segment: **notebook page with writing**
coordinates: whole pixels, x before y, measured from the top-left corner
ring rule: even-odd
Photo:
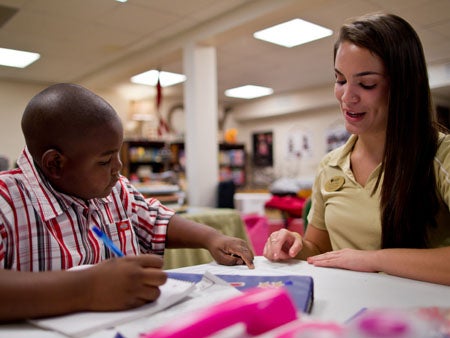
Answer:
[[[138,308],[132,309],[125,311],[103,312],[83,312],[60,316],[38,319],[29,320],[29,322],[44,329],[56,331],[71,337],[82,337],[91,334],[100,330],[110,328],[133,320],[151,315],[160,311],[180,301],[190,294],[195,288],[195,284],[190,282],[169,278],[166,283],[160,287],[161,295],[155,302],[149,303]]]

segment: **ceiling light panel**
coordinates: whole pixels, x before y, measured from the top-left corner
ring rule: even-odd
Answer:
[[[260,97],[270,95],[273,93],[273,89],[265,87],[252,85],[247,85],[239,87],[238,87],[226,90],[225,93],[226,96],[231,97],[247,99],[251,99]]]
[[[290,48],[298,45],[303,44],[329,36],[333,34],[333,31],[329,29],[298,18],[255,32],[253,35],[255,38]]]
[[[19,68],[24,68],[28,66],[40,58],[40,54],[36,53],[29,52],[16,50],[12,49],[0,48],[0,65]]]
[[[173,73],[169,72],[155,70],[151,70],[140,74],[136,75],[131,78],[131,82],[139,84],[149,85],[156,86],[158,79],[158,75],[159,77],[161,86],[166,87],[174,85],[186,81],[186,76],[182,74]]]

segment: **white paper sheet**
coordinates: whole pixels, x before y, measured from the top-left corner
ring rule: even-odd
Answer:
[[[189,314],[200,309],[211,306],[217,303],[232,298],[242,293],[216,276],[206,271],[203,276],[202,280],[196,284],[194,291],[185,299],[181,302],[169,308],[150,317],[138,319],[138,320],[121,325],[116,326],[115,332],[119,332],[125,337],[135,338],[144,333],[148,333],[163,325],[169,323],[177,318],[182,318],[185,314]],[[89,338],[103,338],[106,336],[99,333]],[[110,335],[109,337],[114,337]]]
[[[180,301],[189,295],[195,288],[195,284],[169,278],[165,284],[160,287],[161,295],[156,301],[137,308],[125,311],[107,312],[84,312],[48,318],[28,320],[29,322],[42,328],[59,332],[70,337],[83,337],[89,335],[94,332],[116,326],[139,318],[146,317],[162,310]]]

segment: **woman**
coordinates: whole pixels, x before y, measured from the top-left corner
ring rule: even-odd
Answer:
[[[334,49],[334,58],[336,82],[334,91],[344,117],[346,128],[352,135],[345,145],[327,154],[320,163],[314,185],[308,228],[304,237],[284,229],[272,234],[265,245],[264,256],[271,260],[278,261],[294,258],[306,259],[313,265],[371,272],[383,272],[403,277],[450,285],[450,152],[450,137],[440,132],[433,113],[425,59],[421,43],[414,29],[402,18],[389,14],[374,14],[362,17],[342,27]]]

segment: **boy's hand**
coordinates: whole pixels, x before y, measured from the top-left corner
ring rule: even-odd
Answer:
[[[219,264],[228,265],[247,265],[249,269],[254,269],[253,258],[254,260],[254,255],[251,249],[245,241],[239,238],[228,236],[222,234],[218,234],[211,242],[211,244],[208,248],[210,252],[213,257]]]
[[[159,286],[163,285],[167,279],[167,274],[162,270],[163,260],[160,256],[150,254],[138,256],[130,256],[112,259],[100,263],[87,270],[79,271],[80,274],[85,272],[86,278],[90,278],[89,297],[89,309],[97,311],[101,311],[122,310],[137,307],[149,302],[156,300],[160,295]]]

